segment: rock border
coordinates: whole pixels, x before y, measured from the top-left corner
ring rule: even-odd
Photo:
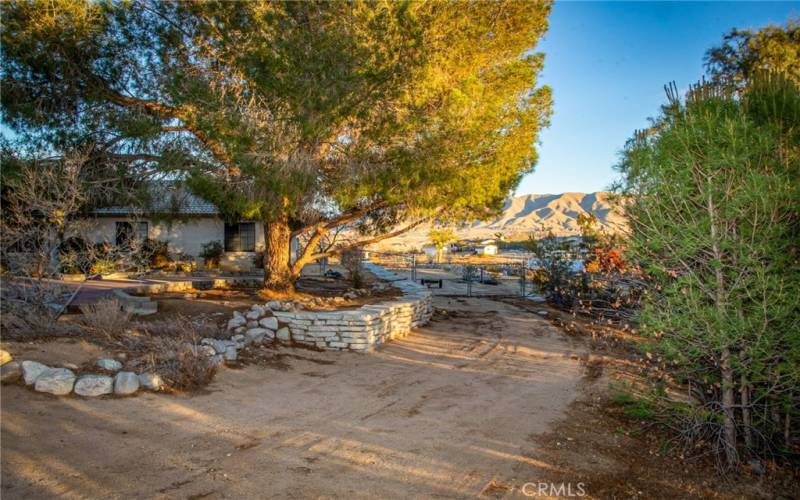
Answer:
[[[384,269],[376,264],[365,262],[363,267],[381,279],[389,281],[403,292],[402,297],[387,302],[362,306],[351,310],[333,311],[315,311],[297,310],[303,306],[291,302],[271,301],[263,305],[255,304],[247,312],[235,311],[226,328],[228,339],[206,338],[191,347],[211,358],[213,363],[218,366],[237,359],[239,350],[250,344],[276,341],[291,342],[327,350],[366,352],[389,340],[406,337],[412,329],[427,323],[432,315],[431,294],[425,287]],[[164,387],[158,374],[147,372],[139,374],[123,371],[120,361],[109,359],[97,360],[96,365],[105,372],[117,373],[112,377],[101,373],[76,376],[72,370],[61,367],[52,367],[33,361],[15,362],[9,353],[1,351],[0,362],[3,383],[15,382],[21,378],[37,391],[61,396],[73,393],[85,397],[95,397],[108,394],[133,395],[141,388],[157,391]],[[198,285],[196,281],[139,286],[137,291],[153,293],[154,289],[160,291],[179,291]],[[212,280],[211,287],[234,280]]]

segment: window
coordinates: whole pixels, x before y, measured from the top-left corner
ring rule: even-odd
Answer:
[[[134,237],[141,241],[143,241],[148,238],[148,222],[138,222],[136,225],[136,231],[134,234],[134,227],[132,222],[116,222],[115,235],[115,244],[118,246],[124,246],[129,245]]]
[[[241,223],[225,224],[225,252],[255,252],[255,223],[251,222],[243,222]]]

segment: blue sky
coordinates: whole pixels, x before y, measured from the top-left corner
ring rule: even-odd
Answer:
[[[612,168],[626,140],[635,129],[645,127],[665,100],[663,86],[673,80],[682,91],[704,76],[703,55],[708,48],[720,43],[723,35],[732,28],[757,28],[769,23],[783,24],[792,16],[800,16],[800,2],[557,2],[552,9],[548,34],[537,50],[545,53],[545,65],[540,81],[552,87],[554,99],[554,110],[550,128],[541,133],[539,149],[540,157],[535,172],[525,177],[516,191],[517,195],[532,193],[591,192],[607,188],[617,175]]]

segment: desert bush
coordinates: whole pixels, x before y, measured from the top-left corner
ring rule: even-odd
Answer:
[[[214,336],[219,330],[213,323],[206,321],[193,321],[185,316],[179,315],[169,320],[139,323],[138,327],[143,334],[143,340],[138,349],[146,351],[145,360],[148,370],[158,373],[170,387],[180,390],[191,390],[207,385],[213,378],[216,372],[216,368],[211,359],[196,346],[202,338]]]
[[[364,251],[358,247],[353,247],[342,253],[340,260],[341,264],[345,269],[354,288],[362,288],[364,280],[363,267]]]
[[[83,327],[92,335],[100,337],[108,341],[117,341],[125,335],[127,329],[130,325],[131,313],[124,310],[119,302],[114,299],[104,299],[91,304],[82,305],[80,308],[83,314],[80,322]]]
[[[90,270],[90,274],[109,274],[113,273],[117,271],[117,264],[114,260],[110,259],[99,259],[92,264]]]
[[[0,302],[0,324],[3,338],[19,340],[28,340],[36,338],[55,337],[60,337],[78,334],[80,330],[74,325],[57,320],[61,304],[64,304],[71,294],[71,289],[56,282],[20,278],[8,277],[3,280],[2,295]]]
[[[189,272],[193,271],[196,265],[195,259],[192,255],[188,254],[179,254],[176,259],[176,270],[184,272]]]
[[[218,268],[220,264],[221,258],[224,252],[223,246],[220,241],[212,241],[203,245],[199,256],[204,259],[204,266],[208,268]]]
[[[797,302],[800,291],[797,255],[800,230],[797,208],[800,197],[800,89],[778,75],[760,75],[738,96],[711,85],[698,85],[682,100],[673,88],[662,114],[650,130],[637,134],[626,147],[620,167],[625,183],[620,189],[629,202],[625,208],[631,231],[629,254],[640,261],[653,286],[641,314],[642,330],[657,340],[656,345],[697,400],[697,414],[702,416],[703,441],[723,443],[717,448],[729,466],[747,457],[776,454],[791,455],[800,425],[800,327]],[[717,437],[708,439],[710,429]]]

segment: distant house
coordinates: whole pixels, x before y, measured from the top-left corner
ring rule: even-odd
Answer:
[[[498,252],[498,246],[493,243],[484,244],[482,243],[474,246],[474,252],[478,255],[496,255]]]
[[[91,216],[90,228],[85,237],[95,243],[108,242],[119,246],[132,237],[168,242],[170,253],[191,256],[202,266],[202,259],[198,257],[204,245],[214,241],[222,243],[224,252],[221,262],[222,269],[245,270],[253,268],[256,254],[265,250],[264,224],[251,220],[225,221],[216,206],[204,199],[188,191],[167,186],[155,198],[154,206],[146,211],[130,207],[110,207],[94,209]],[[292,241],[293,253],[296,248],[296,241]]]

